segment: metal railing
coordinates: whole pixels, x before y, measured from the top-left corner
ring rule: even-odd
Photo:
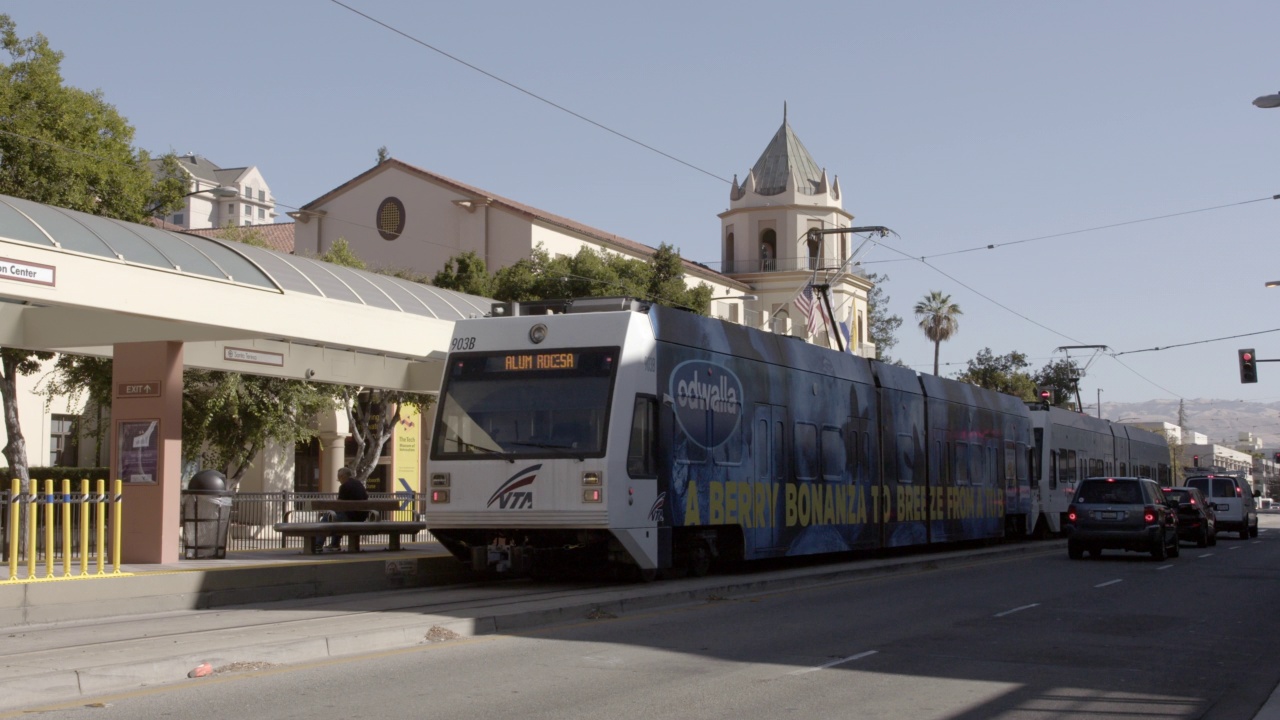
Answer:
[[[285,492],[265,493],[237,492],[229,495],[232,501],[229,529],[226,548],[228,552],[269,549],[304,548],[305,537],[285,537],[273,529],[273,524],[281,522],[319,522],[320,511],[311,510],[310,501],[319,499],[332,500],[337,499],[337,493],[304,492]],[[426,496],[416,493],[399,492],[395,493],[369,493],[369,500],[393,499],[400,502],[400,509],[384,520],[409,521],[420,520],[425,512]],[[433,540],[428,532],[422,531],[411,537],[402,535],[403,542],[428,542]],[[390,542],[388,536],[370,535],[368,542],[374,544]]]

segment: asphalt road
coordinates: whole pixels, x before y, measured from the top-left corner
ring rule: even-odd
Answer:
[[[1265,515],[1261,537],[1250,541],[1224,535],[1213,549],[1184,545],[1181,557],[1157,563],[1148,556],[1114,551],[1099,560],[1070,561],[1064,552],[1010,556],[915,573],[833,581],[810,587],[704,600],[616,617],[604,615],[515,635],[478,636],[297,666],[249,667],[202,681],[127,693],[40,714],[42,718],[146,719],[175,717],[342,718],[635,718],[920,718],[1205,718],[1210,720],[1252,718],[1280,681],[1280,652],[1270,608],[1280,607],[1280,515]]]

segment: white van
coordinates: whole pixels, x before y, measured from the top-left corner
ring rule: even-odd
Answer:
[[[1258,533],[1257,497],[1261,494],[1251,490],[1248,483],[1243,479],[1227,475],[1204,475],[1188,477],[1185,484],[1200,490],[1214,507],[1216,514],[1216,525],[1218,530],[1239,532],[1239,538],[1257,537]]]

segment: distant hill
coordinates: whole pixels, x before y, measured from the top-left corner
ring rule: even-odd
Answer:
[[[1210,442],[1231,446],[1236,444],[1241,433],[1251,433],[1262,440],[1264,449],[1280,449],[1280,403],[1267,404],[1224,400],[1197,399],[1182,401],[1185,418],[1184,429],[1201,433],[1208,436]],[[1154,400],[1141,403],[1102,403],[1103,418],[1120,421],[1160,421],[1178,425],[1179,400]]]

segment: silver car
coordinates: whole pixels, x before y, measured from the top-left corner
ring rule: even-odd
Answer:
[[[1081,559],[1086,551],[1098,558],[1105,548],[1149,553],[1158,560],[1179,556],[1178,521],[1176,500],[1170,502],[1154,479],[1135,477],[1091,477],[1080,482],[1069,507],[1064,531],[1068,540],[1068,556],[1073,559]]]

